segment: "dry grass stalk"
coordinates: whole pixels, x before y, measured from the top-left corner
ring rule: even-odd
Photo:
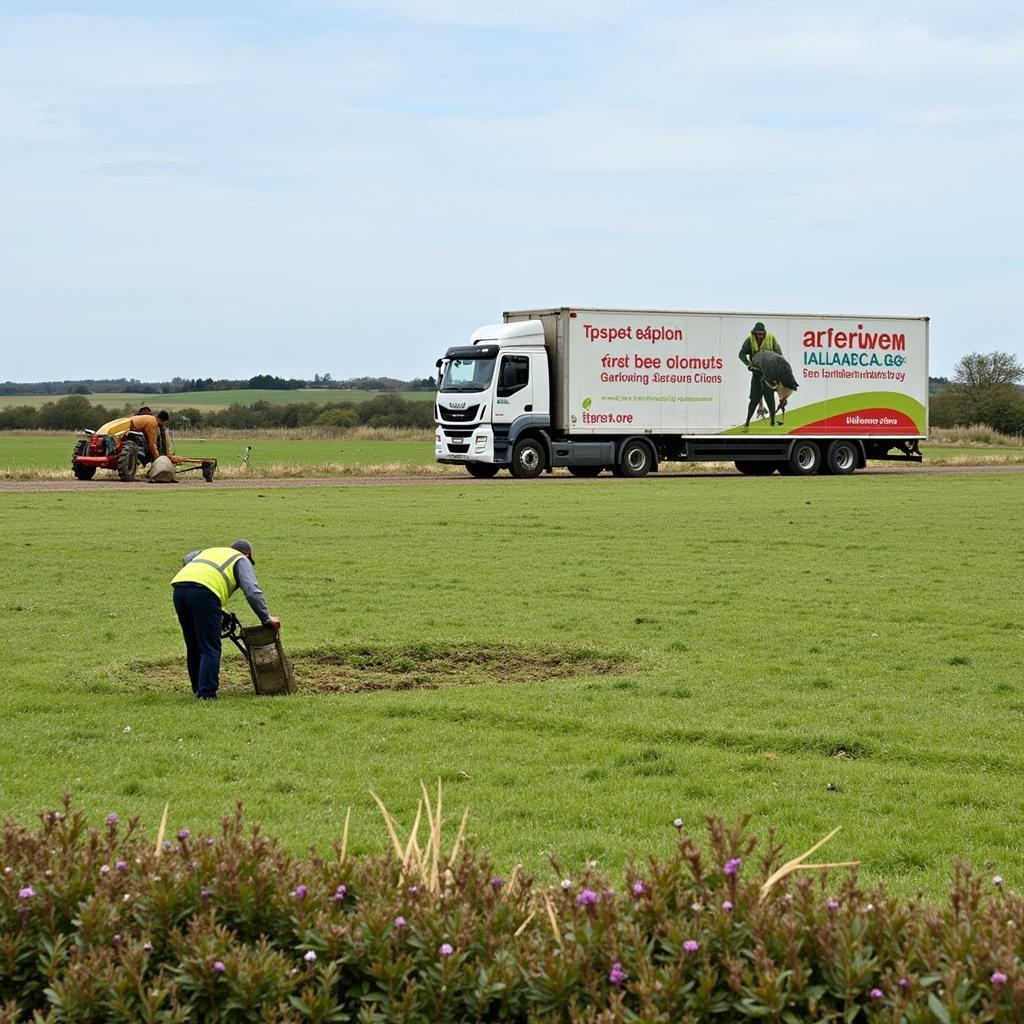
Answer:
[[[514,937],[520,937],[526,929],[537,913],[534,909],[524,920],[514,933]]]
[[[165,835],[170,802],[166,802],[158,830],[155,847],[155,854],[158,858],[161,853]]]
[[[564,946],[554,909],[547,894],[544,894],[544,900],[547,914],[552,930],[555,939],[560,949],[564,951]]]
[[[406,842],[400,840],[397,824],[379,796],[371,790],[370,794],[381,812],[396,856],[402,863],[402,885],[412,881],[436,894],[446,890],[454,881],[452,866],[460,854],[464,841],[469,808],[464,811],[457,835],[449,853],[445,855],[442,849],[442,833],[444,821],[442,784],[439,778],[436,805],[432,805],[429,793],[421,781],[422,798],[418,803],[414,824]],[[425,816],[429,833],[424,847],[420,845],[419,827]]]
[[[343,864],[346,860],[349,834],[351,811],[351,807],[348,807],[345,818],[341,848],[339,858],[339,862]]]
[[[826,870],[831,868],[854,867],[859,866],[859,861],[825,863],[819,864],[804,863],[808,857],[826,843],[840,831],[842,827],[838,827],[798,857],[792,859],[784,864],[768,878],[761,888],[759,898],[764,899],[767,894],[776,883],[795,871],[800,870]]]

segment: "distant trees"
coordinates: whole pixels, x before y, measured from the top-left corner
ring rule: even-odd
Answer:
[[[985,354],[975,352],[963,357],[956,365],[951,382],[931,400],[930,416],[933,426],[945,427],[984,424],[1002,433],[1013,435],[1024,433],[1024,392],[1019,385],[1024,379],[1024,366],[1016,356],[1010,353],[996,352]]]

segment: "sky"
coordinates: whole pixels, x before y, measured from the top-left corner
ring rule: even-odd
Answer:
[[[0,0],[0,380],[285,376],[427,376],[443,351],[508,310],[557,306],[930,316],[930,374],[949,377],[958,359],[971,351],[1024,353],[1024,6],[1017,0],[783,0],[757,3],[744,0],[134,0]]]

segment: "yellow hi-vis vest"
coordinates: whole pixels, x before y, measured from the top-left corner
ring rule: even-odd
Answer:
[[[202,550],[180,570],[172,580],[172,584],[188,582],[201,584],[211,590],[218,596],[222,607],[226,604],[230,596],[238,587],[233,570],[234,563],[245,556],[234,548],[215,547]]]
[[[750,361],[760,351],[767,351],[782,352],[773,334],[766,332],[763,342],[759,345],[756,339],[752,333],[747,336],[750,344]]]

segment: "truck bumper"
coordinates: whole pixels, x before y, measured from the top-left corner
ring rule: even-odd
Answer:
[[[493,431],[489,425],[484,425],[473,427],[437,425],[435,436],[435,457],[438,462],[453,464],[469,462],[480,462],[491,463],[495,462],[495,451]]]

